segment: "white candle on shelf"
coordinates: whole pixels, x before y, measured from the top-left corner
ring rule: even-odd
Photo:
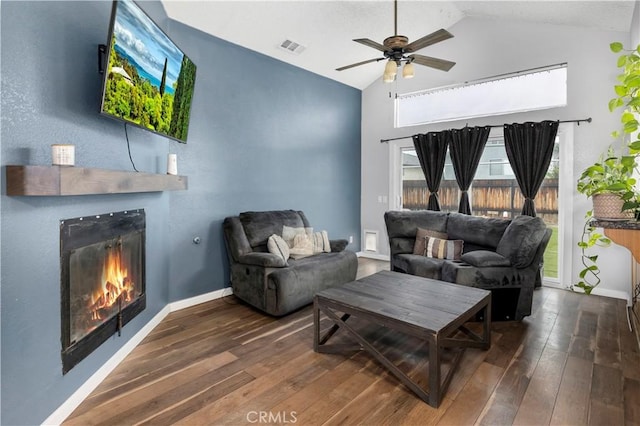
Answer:
[[[52,165],[65,166],[74,166],[75,162],[75,146],[71,144],[52,144]]]
[[[175,154],[168,154],[167,161],[167,174],[173,175],[177,175],[178,174],[177,169],[177,155]]]

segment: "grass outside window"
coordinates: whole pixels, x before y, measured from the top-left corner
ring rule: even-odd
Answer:
[[[544,254],[544,277],[551,278],[558,278],[558,225],[548,225],[549,228],[552,229],[552,233],[551,237]]]

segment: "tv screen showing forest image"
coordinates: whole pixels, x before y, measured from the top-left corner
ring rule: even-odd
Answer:
[[[187,139],[191,104],[194,88],[196,72],[196,66],[132,0],[118,0],[113,3],[113,8],[109,41],[107,52],[108,60],[104,81],[101,113],[120,119],[184,143]]]

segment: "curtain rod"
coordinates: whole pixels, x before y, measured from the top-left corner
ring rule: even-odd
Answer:
[[[577,123],[579,126],[581,122],[585,122],[589,123],[593,122],[591,117],[584,119],[566,120],[562,120],[558,122],[561,123]],[[390,141],[405,139],[408,139],[413,137],[413,135],[409,136],[407,136],[392,138],[384,139],[380,139],[380,143],[386,143]],[[489,127],[494,128],[503,127],[504,125],[503,123],[502,125],[498,125],[478,126],[473,126],[476,127]]]

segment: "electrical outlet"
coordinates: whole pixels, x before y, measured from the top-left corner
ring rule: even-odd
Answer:
[[[353,236],[349,236],[349,242],[350,244],[353,243]]]

